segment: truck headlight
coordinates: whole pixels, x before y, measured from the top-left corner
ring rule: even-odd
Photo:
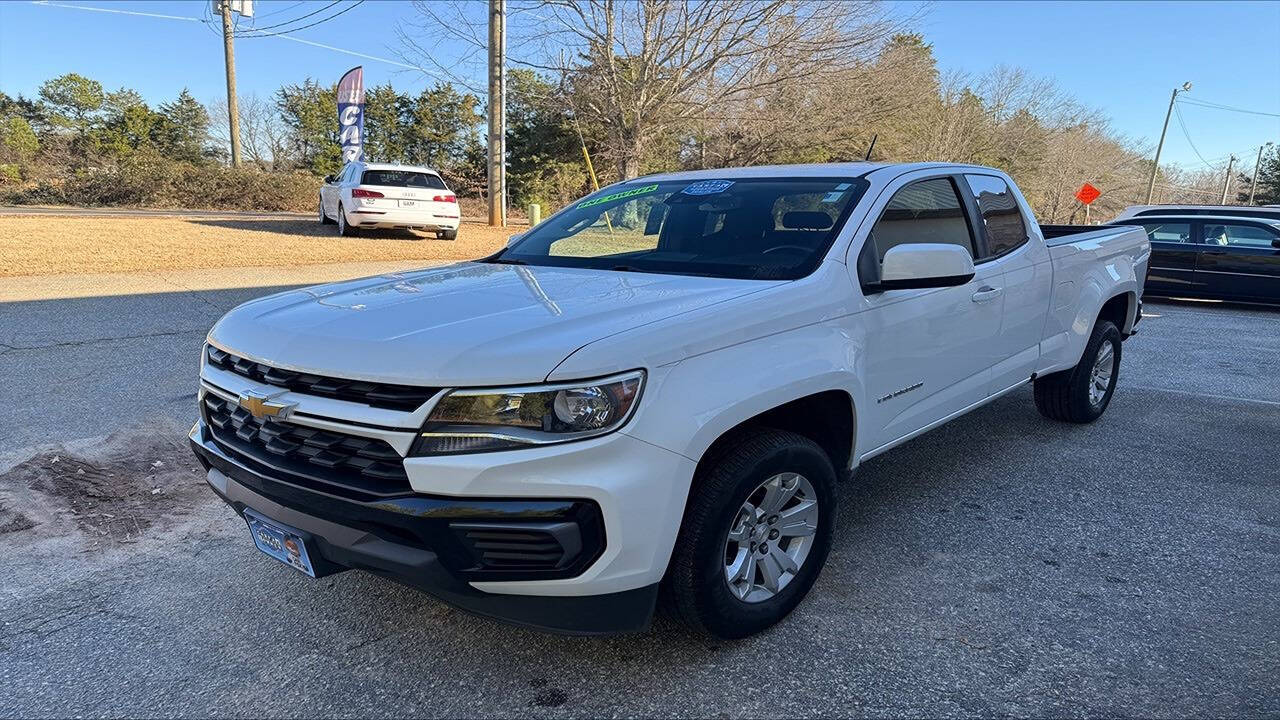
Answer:
[[[633,413],[645,378],[644,371],[634,371],[597,380],[508,388],[462,389],[450,391],[437,404],[427,419],[410,455],[434,455],[503,450],[579,440],[612,432],[623,425]]]

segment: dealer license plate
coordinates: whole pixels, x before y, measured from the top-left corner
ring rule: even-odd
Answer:
[[[267,518],[247,508],[244,515],[253,539],[259,550],[285,564],[290,566],[311,577],[316,577],[310,560],[304,538],[300,531]]]
[[[399,200],[399,207],[415,207],[417,201],[413,200]]]

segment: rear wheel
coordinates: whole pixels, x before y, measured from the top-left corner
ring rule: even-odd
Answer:
[[[1096,324],[1079,363],[1073,368],[1037,378],[1034,387],[1035,403],[1041,414],[1051,419],[1076,423],[1090,423],[1100,417],[1108,406],[1116,386],[1121,355],[1121,334],[1115,323],[1100,319]]]
[[[334,221],[328,217],[324,209],[323,197],[318,200],[318,214],[319,220],[322,225],[329,225],[334,223]]]
[[[444,230],[439,233],[438,236],[441,239],[452,241],[457,239],[458,233],[459,232],[455,229],[451,230]]]
[[[765,429],[741,437],[696,478],[662,591],[665,610],[692,629],[722,638],[741,638],[764,630],[788,615],[809,591],[824,564],[831,545],[835,504],[835,472],[826,453],[814,442],[796,433]]]
[[[337,222],[340,235],[347,237],[354,237],[358,235],[359,230],[349,224],[346,219],[345,210],[340,202],[337,208]]]

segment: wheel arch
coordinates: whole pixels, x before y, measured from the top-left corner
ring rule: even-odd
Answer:
[[[1130,335],[1137,320],[1137,310],[1138,302],[1136,292],[1130,290],[1117,293],[1103,303],[1096,316],[1094,322],[1095,327],[1099,320],[1109,320],[1114,323],[1124,336]]]
[[[790,431],[813,440],[827,453],[838,475],[850,468],[856,447],[857,417],[855,402],[848,391],[841,389],[831,389],[808,394],[770,407],[740,421],[720,433],[707,447],[698,459],[697,474],[701,473],[740,438],[756,429],[773,429]]]

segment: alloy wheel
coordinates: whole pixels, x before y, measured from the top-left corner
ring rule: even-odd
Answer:
[[[1115,370],[1115,358],[1114,345],[1111,340],[1105,340],[1099,348],[1095,362],[1092,368],[1089,386],[1089,402],[1095,407],[1100,406],[1105,398]]]
[[[724,578],[735,597],[747,603],[762,602],[774,597],[796,577],[810,553],[818,524],[819,506],[817,495],[810,481],[798,473],[787,472],[774,475],[757,486],[748,497],[730,524],[724,547]]]

